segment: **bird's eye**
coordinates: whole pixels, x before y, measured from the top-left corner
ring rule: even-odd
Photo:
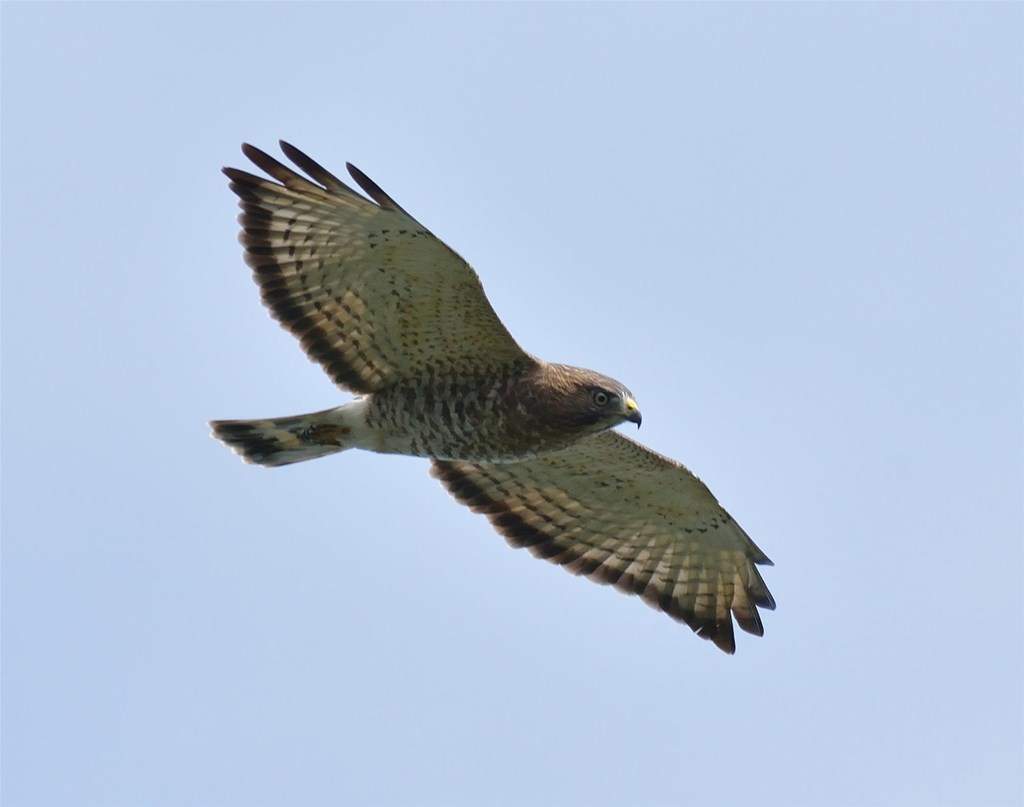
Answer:
[[[601,390],[595,390],[592,395],[592,399],[597,406],[605,406],[609,400],[609,395],[605,392]]]

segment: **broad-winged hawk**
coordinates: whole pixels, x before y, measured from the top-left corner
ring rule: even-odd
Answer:
[[[622,383],[589,370],[548,363],[523,351],[495,314],[473,269],[354,166],[347,167],[365,198],[294,147],[282,141],[282,151],[308,178],[246,144],[243,153],[276,182],[233,168],[223,169],[240,201],[241,241],[265,305],[339,387],[357,394],[355,400],[327,411],[275,419],[212,421],[213,434],[250,462],[276,467],[354,448],[431,458],[433,474],[458,501],[485,515],[508,542],[571,571],[641,598],[731,654],[735,649],[732,616],[745,632],[764,634],[758,608],[776,606],[756,566],[771,563],[696,477],[683,466],[610,429],[626,420],[640,425],[640,411],[630,391]]]

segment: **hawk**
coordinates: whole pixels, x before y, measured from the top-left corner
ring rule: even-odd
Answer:
[[[241,150],[269,179],[234,168],[223,169],[240,204],[241,241],[264,304],[338,386],[355,394],[354,400],[326,411],[272,419],[211,421],[213,434],[252,464],[280,466],[353,449],[430,458],[432,474],[457,501],[486,516],[508,543],[599,583],[611,585],[682,622],[729,654],[735,651],[733,618],[745,632],[764,635],[758,608],[776,606],[756,566],[772,564],[693,473],[612,429],[623,422],[641,423],[641,412],[631,392],[621,382],[592,371],[543,361],[521,349],[488,302],[476,272],[356,167],[346,166],[367,199],[296,148],[281,141],[283,152],[306,177],[247,143]]]

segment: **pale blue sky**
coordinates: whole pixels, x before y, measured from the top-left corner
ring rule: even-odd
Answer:
[[[3,803],[12,807],[263,805],[1015,805],[1022,797],[1022,444],[1022,278],[1024,202],[1024,8],[1021,4],[543,5],[3,4]],[[207,435],[207,419],[282,415],[332,406],[345,399],[262,309],[236,241],[235,203],[219,167],[244,164],[242,140],[273,150],[284,137],[334,171],[352,160],[476,267],[495,307],[528,351],[601,370],[629,384],[644,409],[643,442],[690,465],[777,564],[764,575],[779,604],[761,640],[741,633],[732,658],[641,604],[515,551],[428,477],[426,461],[353,453],[272,472],[244,465]]]

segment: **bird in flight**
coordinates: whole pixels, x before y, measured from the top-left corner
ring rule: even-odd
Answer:
[[[772,564],[696,476],[683,466],[612,429],[625,422],[641,425],[641,412],[631,391],[619,381],[590,370],[547,362],[524,351],[499,320],[471,266],[417,221],[362,172],[350,164],[347,170],[365,197],[290,144],[281,141],[282,152],[304,175],[247,143],[241,150],[270,179],[234,168],[223,169],[240,204],[241,242],[265,306],[339,387],[356,395],[349,403],[320,412],[269,419],[211,421],[213,434],[249,462],[265,466],[285,465],[353,449],[430,458],[432,473],[456,500],[485,516],[508,543],[594,581],[633,595],[684,624],[729,654],[735,651],[733,620],[747,633],[764,635],[758,608],[776,607],[757,567]]]

